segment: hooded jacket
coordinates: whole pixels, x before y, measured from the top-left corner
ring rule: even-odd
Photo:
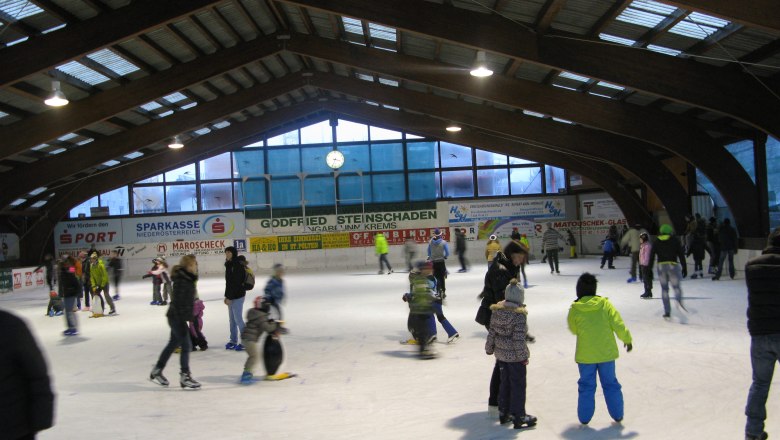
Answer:
[[[253,307],[247,311],[247,316],[245,328],[241,335],[242,340],[245,342],[257,342],[262,334],[265,332],[271,333],[277,330],[278,326],[278,323],[270,319],[266,308],[257,308]]]
[[[490,306],[492,313],[485,349],[488,355],[494,354],[497,360],[503,362],[521,362],[527,360],[530,355],[526,342],[527,326],[527,312],[526,308],[507,301],[503,301]]]
[[[196,283],[198,276],[189,272],[184,267],[178,266],[173,267],[173,286],[170,305],[166,314],[166,316],[181,322],[193,321],[194,317],[194,305],[196,293]]]
[[[430,240],[428,248],[428,256],[432,262],[437,262],[444,261],[449,255],[449,251],[447,243],[440,237],[442,236],[438,236]]]
[[[518,269],[508,258],[503,252],[498,252],[495,256],[494,260],[485,276],[483,291],[480,295],[482,299],[481,306],[489,310],[490,306],[504,300],[505,290],[511,279],[517,277],[518,273]]]
[[[378,233],[375,237],[375,250],[377,255],[381,255],[389,253],[389,248],[387,240],[382,233]]]
[[[780,334],[780,291],[778,287],[780,283],[780,238],[776,238],[777,243],[766,248],[761,255],[749,260],[745,266],[745,272],[748,294],[747,325],[751,336],[774,334]]]
[[[615,339],[615,335],[626,344],[632,343],[632,337],[625,325],[619,313],[606,297],[595,296],[585,296],[576,300],[570,307],[567,320],[570,331],[577,336],[575,359],[576,363],[591,364],[613,361],[619,357],[618,348]]]
[[[237,259],[238,255],[237,250],[233,247],[227,247],[225,252],[231,252],[232,256],[230,260],[225,262],[225,281],[226,279],[225,296],[227,299],[232,300],[245,297],[246,293],[246,289],[244,286],[244,282],[246,275],[246,270],[244,265]]]
[[[658,263],[667,262],[678,262],[685,268],[685,258],[681,244],[677,236],[673,235],[658,235],[654,241],[651,250],[649,263],[649,267],[652,268],[657,257]]]
[[[492,240],[487,243],[485,254],[488,262],[492,262],[494,257],[501,249],[501,244],[496,240]]]
[[[632,253],[640,251],[640,240],[639,238],[640,234],[640,230],[635,228],[630,228],[623,236],[620,243],[621,248],[629,245],[630,250]]]
[[[95,264],[90,264],[89,274],[91,286],[94,288],[101,288],[105,287],[108,283],[108,275],[102,260],[98,259]]]

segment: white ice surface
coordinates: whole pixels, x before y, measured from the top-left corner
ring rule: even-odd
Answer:
[[[291,333],[283,339],[287,357],[281,371],[296,372],[300,377],[278,382],[261,382],[248,387],[237,384],[247,354],[223,349],[228,333],[226,306],[222,305],[223,281],[214,277],[199,282],[200,297],[205,300],[204,332],[211,346],[208,351],[191,353],[192,375],[204,385],[200,391],[185,391],[178,387],[178,355],[174,354],[164,372],[173,384],[165,389],[146,380],[151,368],[169,336],[164,307],[150,306],[150,282],[131,280],[124,284],[116,318],[87,319],[88,313],[78,313],[81,336],[63,338],[64,319],[44,317],[46,291],[0,295],[0,306],[25,317],[45,350],[56,394],[56,424],[39,439],[406,439],[415,438],[438,439],[606,439],[629,438],[666,439],[738,439],[744,437],[744,406],[750,382],[749,338],[745,323],[746,291],[742,272],[735,281],[685,280],[683,288],[690,314],[684,317],[675,308],[670,323],[661,318],[660,288],[656,282],[654,300],[641,300],[642,284],[626,285],[628,258],[619,258],[616,270],[598,270],[598,260],[592,258],[562,261],[562,275],[552,276],[545,265],[535,263],[527,267],[532,286],[526,293],[531,331],[535,336],[528,373],[527,411],[540,419],[537,427],[517,432],[486,418],[488,385],[494,359],[484,354],[485,330],[473,321],[484,276],[482,263],[466,274],[452,273],[449,277],[445,313],[463,337],[456,345],[436,344],[438,359],[424,361],[414,358],[414,347],[399,345],[406,336],[407,305],[400,300],[406,286],[406,273],[378,276],[373,267],[360,271],[333,273],[292,273],[287,276],[286,320]],[[595,417],[587,428],[578,426],[576,412],[578,370],[574,361],[575,338],[567,331],[565,320],[578,275],[587,269],[599,275],[599,293],[612,299],[634,336],[634,352],[622,351],[616,366],[625,397],[625,419],[622,425],[612,424],[599,389]],[[780,436],[778,398],[769,394],[767,432]],[[247,296],[252,299],[264,286],[264,274],[258,274],[258,287]],[[447,334],[439,327],[440,340]]]

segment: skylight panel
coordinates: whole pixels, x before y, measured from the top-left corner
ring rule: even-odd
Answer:
[[[693,12],[687,17],[685,21],[689,20],[700,24],[714,27],[718,28],[722,28],[730,24],[730,21],[697,12]]]
[[[30,191],[29,195],[34,196],[39,194],[43,192],[48,188],[46,187],[40,187]]]
[[[125,158],[130,159],[135,159],[144,155],[144,153],[137,151],[135,152],[134,152],[124,155]]]
[[[118,55],[109,49],[102,49],[86,56],[87,57],[116,73],[123,76],[139,70],[139,67],[136,66]]]
[[[573,91],[578,91],[577,89],[572,87],[556,84],[551,84],[555,87],[556,87]]]
[[[223,121],[213,124],[213,127],[217,129],[222,129],[227,127],[231,125],[232,124],[228,121]]]
[[[111,167],[116,165],[120,163],[119,161],[113,160],[108,160],[110,161],[103,162],[103,166],[104,165],[108,167]]]
[[[363,36],[363,29],[361,21],[352,18],[346,17],[341,17],[343,22],[344,27],[346,32],[357,34]]]
[[[192,108],[198,105],[198,103],[196,102],[191,102],[193,103],[186,104],[180,107],[181,110],[184,110]]]
[[[557,122],[568,124],[574,124],[574,122],[567,120],[555,117],[552,118],[552,119]]]
[[[68,151],[64,148],[60,148],[53,150],[48,153],[51,155],[57,155],[66,151]]]
[[[204,135],[211,132],[211,129],[205,127],[194,131],[195,134],[200,135]]]
[[[188,98],[180,92],[175,92],[175,93],[165,96],[162,98],[171,103],[175,103],[186,99]]]
[[[39,151],[44,149],[50,146],[47,144],[40,144],[38,145],[31,148],[31,149],[35,151]]]
[[[637,41],[633,40],[608,34],[602,33],[598,37],[603,40],[629,46],[633,46]]]
[[[67,25],[67,23],[63,23],[61,24],[45,30],[40,33],[45,34],[46,34],[65,28]]]
[[[589,92],[589,94],[594,96],[611,99],[614,98],[611,96],[602,94],[594,92]]]
[[[629,7],[634,8],[641,9],[650,12],[654,12],[659,14],[666,15],[670,14],[676,10],[676,7],[661,3],[651,0],[634,0]]]
[[[616,19],[617,20],[649,28],[653,28],[664,20],[665,16],[629,7],[624,10]]]
[[[539,118],[544,118],[545,116],[544,114],[528,110],[523,110],[523,114]]]
[[[8,114],[4,112],[0,111],[0,118],[2,118],[6,116],[8,116]]]
[[[663,46],[653,45],[651,44],[647,46],[647,49],[660,53],[672,56],[678,56],[681,52],[681,51],[669,48]]]
[[[158,109],[162,107],[162,105],[154,101],[148,103],[141,106],[140,107],[145,110],[150,112],[154,110]]]
[[[25,37],[9,42],[5,43],[7,47],[8,46],[12,46],[16,44],[21,43],[29,39],[29,37],[25,36]]]
[[[173,110],[170,110],[163,112],[157,115],[160,117],[165,117],[169,116],[175,112]]]
[[[400,108],[395,106],[383,105],[383,107],[387,109],[399,111],[400,109]]]
[[[71,61],[67,63],[56,67],[56,69],[62,72],[93,86],[108,81],[109,78],[75,61]]]
[[[380,104],[374,101],[364,101],[364,103],[369,105],[376,106],[380,106]]]
[[[26,202],[28,200],[21,198],[15,200],[10,203],[11,206],[18,206]]]
[[[74,138],[78,136],[77,134],[73,133],[68,133],[58,138],[58,140],[63,141],[67,141]]]
[[[729,21],[707,15],[694,12],[690,14],[687,18],[679,23],[669,30],[670,33],[686,36],[696,39],[704,39],[731,23]]]
[[[27,0],[0,0],[0,12],[4,13],[15,20],[19,20],[44,12],[43,10],[32,2]]]
[[[397,87],[399,86],[399,82],[395,80],[392,80],[379,77],[379,83],[386,85],[391,85],[389,86]]]
[[[598,81],[597,85],[602,87],[609,88],[622,91],[623,90],[625,90],[625,88],[621,86],[602,81]]]
[[[590,81],[590,78],[580,75],[564,71],[559,74],[560,77],[575,80],[575,81],[586,82]]]
[[[40,200],[31,205],[32,208],[39,208],[43,206],[48,203],[48,200]]]
[[[366,81],[373,82],[374,80],[373,76],[368,75],[360,73],[356,73],[356,77],[359,79]]]
[[[369,23],[369,27],[370,37],[395,42],[397,38],[396,29],[388,27],[373,23]]]
[[[80,146],[85,145],[94,141],[94,139],[92,138],[88,138],[86,139],[78,142],[75,144]]]

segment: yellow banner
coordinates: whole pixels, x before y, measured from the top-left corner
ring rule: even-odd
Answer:
[[[279,249],[278,237],[274,236],[267,236],[265,237],[251,237],[249,240],[250,248],[250,252],[254,253],[261,252],[277,252]]]
[[[348,248],[350,247],[350,233],[336,233],[334,234],[321,234],[322,246],[323,249]]]

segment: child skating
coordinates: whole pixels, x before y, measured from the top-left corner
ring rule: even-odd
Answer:
[[[194,303],[193,318],[189,323],[189,328],[191,340],[193,346],[193,350],[197,348],[204,352],[208,347],[208,343],[202,332],[203,324],[203,314],[205,307],[204,302],[196,297]]]
[[[652,292],[653,282],[653,275],[650,266],[650,258],[652,245],[649,241],[649,236],[647,232],[642,232],[639,237],[640,241],[639,261],[640,269],[640,276],[644,285],[644,292],[640,297],[644,299],[651,299],[653,296]]]
[[[255,382],[254,373],[254,368],[260,357],[258,342],[263,333],[268,333],[270,337],[278,337],[279,324],[274,320],[269,317],[269,313],[270,305],[266,302],[262,296],[257,296],[254,301],[253,307],[247,311],[245,328],[241,335],[243,345],[245,346],[248,357],[245,363],[243,372],[240,381],[241,384],[247,385]],[[267,376],[277,373],[267,371]]]
[[[430,359],[435,357],[435,351],[429,348],[429,343],[431,336],[430,324],[433,320],[434,309],[432,304],[434,300],[434,288],[431,282],[427,277],[433,273],[433,264],[429,261],[421,261],[416,264],[417,272],[410,273],[410,292],[403,295],[403,300],[409,303],[410,311],[409,313],[408,324],[409,329],[420,348],[419,355],[422,359]]]

